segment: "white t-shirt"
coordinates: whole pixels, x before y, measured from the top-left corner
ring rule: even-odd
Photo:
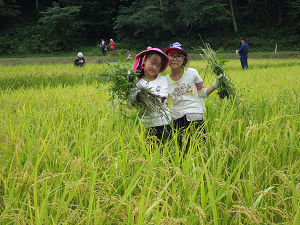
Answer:
[[[169,108],[168,107],[168,84],[166,76],[157,75],[156,79],[152,81],[147,81],[142,78],[138,81],[137,86],[147,87],[151,89],[154,94],[164,98],[163,105],[164,106],[163,110],[160,111],[162,112],[145,112],[143,117],[142,120],[144,126],[147,127],[152,127],[166,125],[171,121],[170,112]]]
[[[183,75],[180,80],[176,81],[172,80],[169,75],[167,76],[168,84],[168,91],[169,95],[173,100],[171,108],[171,115],[174,120],[178,119],[182,117],[187,114],[187,118],[192,121],[200,119],[202,116],[202,120],[205,110],[205,105],[203,99],[199,95],[198,90],[205,89],[204,84],[203,86],[203,81],[196,69],[193,68],[185,67]],[[196,117],[198,119],[192,119]],[[188,118],[191,117],[191,119]]]

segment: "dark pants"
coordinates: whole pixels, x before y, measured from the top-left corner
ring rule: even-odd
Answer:
[[[102,47],[102,52],[104,57],[106,54],[106,52],[105,47]]]
[[[248,69],[247,56],[243,55],[240,56],[241,65],[243,69]]]
[[[168,140],[169,138],[170,140],[171,134],[171,129],[170,125],[163,125],[165,126],[160,126],[152,127],[148,128],[148,131],[150,135],[155,136],[158,140],[159,141],[163,141],[163,142]]]
[[[191,132],[198,132],[202,135],[202,139],[204,143],[206,141],[205,136],[206,132],[204,124],[204,120],[190,121],[187,120],[186,115],[178,119],[174,120],[174,127],[178,132],[178,138],[179,147],[182,148],[183,146],[183,137],[186,133],[187,129]],[[188,139],[187,142],[186,146],[182,151],[186,154],[189,148],[190,144],[190,139]]]

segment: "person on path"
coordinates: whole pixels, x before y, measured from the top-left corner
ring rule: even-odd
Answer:
[[[110,51],[116,50],[115,49],[115,43],[112,38],[111,40],[110,38]]]
[[[107,48],[106,50],[106,45],[104,39],[101,39],[101,41],[99,45],[102,51],[103,56],[107,55],[106,54]]]
[[[247,43],[245,38],[241,38],[241,44],[240,49],[236,50],[236,53],[240,55],[240,59],[241,65],[244,70],[248,69],[248,64],[247,60],[248,54],[249,45]]]

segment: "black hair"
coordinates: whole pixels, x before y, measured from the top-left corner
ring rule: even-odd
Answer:
[[[184,61],[182,65],[183,67],[187,65],[186,64],[188,63],[188,56],[186,55],[184,55]]]

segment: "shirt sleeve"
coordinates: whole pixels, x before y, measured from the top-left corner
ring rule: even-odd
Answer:
[[[206,90],[205,85],[204,87],[203,81],[201,77],[197,71],[197,70],[194,71],[195,77],[195,84],[199,95],[201,96],[204,90]]]

